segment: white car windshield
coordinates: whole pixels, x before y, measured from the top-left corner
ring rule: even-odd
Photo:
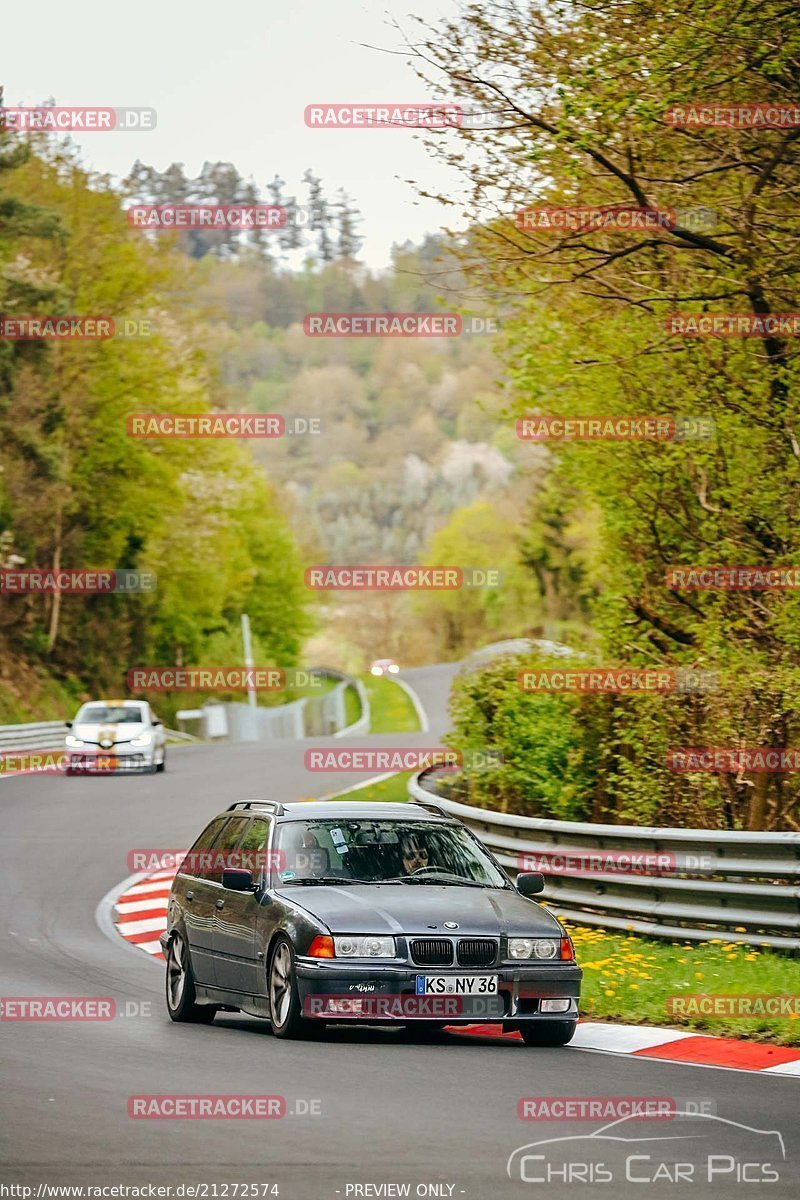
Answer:
[[[109,706],[96,704],[88,706],[80,711],[76,719],[76,723],[122,724],[145,723],[145,717],[143,709],[136,707]]]

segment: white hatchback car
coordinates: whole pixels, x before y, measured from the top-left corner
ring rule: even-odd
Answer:
[[[147,702],[135,700],[102,700],[89,702],[81,707],[73,721],[67,723],[70,730],[66,737],[67,773],[151,773],[164,771],[166,764],[166,734],[162,723],[156,718]]]

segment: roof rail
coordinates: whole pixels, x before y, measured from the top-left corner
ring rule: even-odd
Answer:
[[[420,800],[412,797],[409,803],[422,808],[442,817],[451,818],[451,814],[442,806],[434,800]]]
[[[235,802],[229,806],[226,811],[231,811],[239,809],[265,808],[272,811],[276,816],[283,815],[284,811],[284,807],[281,803],[269,800],[249,800]]]

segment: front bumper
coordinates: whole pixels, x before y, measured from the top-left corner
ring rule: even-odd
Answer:
[[[582,972],[575,963],[548,963],[504,965],[483,970],[427,968],[404,963],[352,963],[298,957],[296,961],[297,982],[303,1015],[313,1019],[385,1024],[395,1021],[432,1020],[450,1024],[506,1021],[513,1023],[576,1020]],[[482,995],[417,995],[417,975],[449,976],[462,975],[497,975],[498,993]],[[544,999],[570,999],[570,1009],[557,1013],[542,1013],[540,1001]]]
[[[132,774],[151,771],[155,762],[155,746],[132,748],[125,745],[118,745],[108,749],[93,748],[79,749],[67,748],[67,771],[76,774]]]

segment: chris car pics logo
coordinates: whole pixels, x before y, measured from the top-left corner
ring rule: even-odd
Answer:
[[[545,1138],[520,1146],[510,1154],[506,1166],[508,1177],[525,1184],[660,1184],[675,1185],[718,1184],[722,1196],[726,1185],[775,1183],[785,1177],[786,1150],[783,1136],[779,1130],[756,1128],[689,1107],[670,1113],[668,1128],[656,1114],[652,1122],[639,1113],[621,1117],[587,1134]]]

